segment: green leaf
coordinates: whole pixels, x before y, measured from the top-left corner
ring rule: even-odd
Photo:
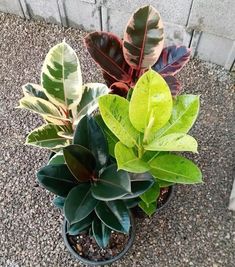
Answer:
[[[170,187],[171,186],[175,184],[172,182],[162,181],[164,180],[155,179],[158,184],[160,188]]]
[[[37,177],[40,184],[46,188],[46,189],[55,194],[62,197],[66,197],[67,195],[73,187],[77,184],[76,180],[71,173],[68,168],[65,164],[62,164],[58,165],[48,165],[40,169],[37,173]]]
[[[65,198],[58,196],[57,196],[53,199],[53,203],[57,208],[62,209],[63,209],[65,201]]]
[[[128,233],[130,228],[130,221],[129,212],[123,201],[119,200],[115,200],[117,201],[102,202],[98,202],[100,203],[96,206],[95,211],[100,220],[108,227],[114,230],[115,231],[124,233]]]
[[[144,132],[144,141],[148,140],[149,134],[159,129],[165,125],[169,119],[171,115],[172,107],[172,98],[171,93],[168,86],[163,78],[159,74],[152,70],[149,70],[143,74],[136,84],[133,92],[129,107],[129,114],[131,122],[136,129],[141,132]]]
[[[27,144],[40,147],[51,149],[57,149],[65,146],[69,144],[69,141],[63,137],[58,136],[58,132],[61,131],[62,127],[51,124],[45,124],[40,127],[35,129],[27,136],[26,143]]]
[[[164,42],[163,35],[163,26],[162,21],[159,14],[155,8],[154,9],[151,5],[147,5],[140,8],[133,14],[128,23],[126,29],[124,33],[123,48],[124,56],[128,64],[134,69],[145,69],[151,67],[158,59],[162,51]]]
[[[62,150],[58,152],[53,156],[51,157],[48,163],[48,165],[64,164],[65,162],[65,160],[63,154],[63,150]]]
[[[82,96],[82,79],[80,65],[79,61],[74,50],[67,44],[67,43],[63,42],[51,48],[45,59],[42,70],[41,79],[42,85],[45,90],[47,96],[51,102],[58,106],[68,109],[70,109],[74,101],[79,101]]]
[[[72,145],[65,147],[63,150],[65,160],[67,165],[71,172],[78,180],[79,181],[87,181],[91,178],[94,173],[94,172],[96,165],[96,161],[93,155],[89,150],[82,146],[78,145]]]
[[[67,233],[71,235],[77,235],[88,228],[91,225],[94,218],[94,213],[90,213],[89,215],[82,220],[78,222],[68,226],[67,229]]]
[[[151,174],[147,173],[134,174],[136,173],[130,173],[131,181],[131,193],[127,194],[126,195],[121,198],[123,199],[127,199],[136,198],[136,197],[141,195],[142,194],[151,187],[154,183],[154,180]]]
[[[99,106],[102,117],[104,121],[107,126],[114,134],[120,141],[128,147],[132,147],[138,143],[136,141],[139,135],[139,134],[132,125],[129,119],[129,102],[125,99],[122,97],[115,95],[106,95],[99,98]]]
[[[99,246],[99,247],[104,248],[108,245],[111,234],[111,229],[109,228],[104,224],[96,217],[95,218],[92,223],[92,227],[93,235],[96,241]]]
[[[155,137],[159,137],[173,133],[187,133],[191,128],[196,120],[197,116],[198,116],[200,103],[199,102],[199,96],[195,95],[181,95],[176,98],[173,103],[172,115],[168,123],[161,129],[155,134]]]
[[[77,126],[74,136],[73,142],[74,144],[78,144],[85,147],[91,151],[95,157],[97,164],[96,166],[98,171],[99,170],[105,166],[108,160],[109,155],[108,154],[108,145],[104,134],[102,130],[96,122],[94,118],[87,115],[87,116],[83,117]]]
[[[143,145],[146,150],[157,151],[184,151],[197,152],[197,146],[198,148],[197,141],[191,136],[186,134],[178,133],[173,133],[159,138],[155,138],[152,142],[147,145]]]
[[[95,208],[98,202],[98,200],[94,199],[91,193],[90,183],[81,183],[70,191],[66,199],[64,207],[64,213],[67,220],[70,224],[73,224],[78,222],[82,220],[88,216]]]
[[[23,97],[19,102],[20,103],[19,108],[24,108],[32,111],[43,116],[43,118],[44,118],[48,121],[58,125],[64,125],[69,119],[63,116],[57,108],[51,103],[41,98],[38,98],[30,96],[25,96],[27,97]]]
[[[140,158],[137,157],[134,152],[132,148],[129,148],[121,143],[122,142],[118,142],[115,147],[115,157],[117,161],[118,167],[118,169],[122,169],[130,172],[137,173],[142,173],[147,171],[151,169],[150,168],[148,164]]]
[[[109,154],[113,157],[115,158],[114,150],[115,146],[118,141],[118,139],[109,129],[104,122],[100,114],[95,116],[95,119],[98,124],[103,131],[107,140],[108,144]]]
[[[132,94],[134,89],[132,88],[131,87],[128,91],[126,99],[129,101],[131,100]]]
[[[152,175],[157,178],[161,180],[162,180],[175,183],[190,184],[201,183],[202,181],[202,175],[200,169],[191,161],[181,156],[170,154],[166,155],[160,156],[156,158],[150,163],[151,171]]]
[[[48,100],[48,98],[45,93],[43,88],[40,85],[28,83],[26,84],[22,87],[24,95],[25,96],[31,96],[44,99],[44,100]]]
[[[74,117],[75,121],[74,124],[77,124],[81,118],[87,114],[90,114],[98,108],[98,98],[103,95],[106,95],[110,91],[106,85],[105,84],[97,83],[89,83],[84,85],[83,86],[83,92],[81,101],[79,102],[75,108],[76,112],[75,111]]]
[[[154,202],[156,206],[156,201],[160,194],[160,189],[159,184],[155,182],[150,189],[149,189],[139,197],[141,198],[143,202],[144,201],[147,206],[148,206],[152,203]]]
[[[143,201],[142,200],[139,204],[139,207],[149,216],[153,215],[156,211],[157,207],[156,208],[156,203],[152,203],[148,205]]]
[[[138,196],[137,198],[127,199],[125,199],[123,200],[128,209],[129,209],[133,208],[137,206],[141,200]]]
[[[91,189],[92,191],[92,195],[97,199],[106,201],[110,200],[114,200],[119,198],[131,191],[131,187],[130,180],[128,173],[124,171],[117,171],[117,167],[115,163],[106,168],[101,174],[98,180],[92,184]]]

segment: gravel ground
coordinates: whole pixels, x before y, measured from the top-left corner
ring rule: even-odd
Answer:
[[[0,113],[1,125],[0,132],[1,136],[0,141],[1,146],[0,161],[1,166],[0,191],[0,266],[7,267],[34,267],[38,266],[57,267],[84,266],[72,258],[64,246],[61,234],[62,215],[51,203],[52,195],[38,186],[35,180],[35,171],[47,161],[48,152],[29,146],[24,146],[25,137],[30,130],[40,125],[41,121],[37,116],[15,108],[22,95],[21,86],[28,82],[39,82],[40,72],[43,60],[50,47],[64,39],[73,47],[80,56],[83,73],[85,81],[101,81],[100,74],[84,49],[82,37],[86,34],[79,30],[62,28],[54,25],[50,25],[40,22],[27,21],[10,15],[0,14]],[[202,169],[204,178],[204,184],[195,186],[178,186],[175,196],[167,209],[157,214],[153,218],[138,220],[137,234],[135,244],[126,256],[120,261],[112,265],[121,267],[140,266],[178,267],[191,266],[230,267],[234,266],[235,260],[234,250],[235,230],[234,215],[227,208],[232,185],[232,143],[231,139],[233,107],[232,76],[222,68],[215,65],[195,60],[191,60],[181,73],[180,78],[187,93],[201,94],[201,110],[199,118],[192,133],[199,141],[200,147],[198,155],[192,156]]]

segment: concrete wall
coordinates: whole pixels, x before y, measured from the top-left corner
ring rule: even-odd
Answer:
[[[141,0],[0,0],[0,11],[5,12],[12,13],[28,19],[42,19],[48,22],[57,23],[64,26],[81,27],[87,30],[100,30],[111,31],[122,36],[126,24],[132,12],[144,4],[151,4],[157,8],[161,15],[165,25],[166,41],[166,45],[173,44],[183,44],[192,48],[193,55],[207,61],[213,62],[223,66],[227,69],[234,69],[235,49],[235,0],[151,0],[147,1]]]

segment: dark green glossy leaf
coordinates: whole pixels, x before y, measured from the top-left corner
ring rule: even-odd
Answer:
[[[70,191],[66,199],[64,207],[64,213],[67,220],[70,224],[73,224],[78,222],[82,220],[88,216],[94,209],[96,206],[98,202],[98,200],[94,199],[91,193],[90,183],[82,183],[77,186]]]
[[[131,100],[132,94],[134,89],[132,88],[130,88],[127,94],[126,100],[127,99],[129,102]]]
[[[118,139],[109,129],[104,122],[100,114],[98,115],[96,115],[95,118],[96,122],[98,123],[100,127],[103,131],[107,140],[108,144],[109,154],[113,157],[115,157],[114,150],[116,144],[119,140]]]
[[[94,213],[90,213],[89,215],[82,220],[69,226],[67,229],[67,233],[71,235],[77,235],[88,228],[91,225],[94,218]]]
[[[61,164],[57,165],[48,165],[42,168],[37,172],[37,176],[39,183],[43,185],[45,188],[53,193],[62,197],[66,197],[67,195],[73,187],[77,185],[77,181],[71,173],[68,168],[65,164]]]
[[[129,212],[126,206],[123,201],[119,200],[115,200],[117,201],[102,202],[98,202],[100,203],[96,206],[95,211],[100,220],[107,226],[112,229],[119,232],[128,233],[130,228],[130,219]]]
[[[53,204],[58,208],[63,209],[65,201],[65,198],[58,196],[56,196],[53,200]]]
[[[63,149],[64,155],[65,160],[68,167],[75,177],[80,181],[88,181],[94,175],[94,171],[96,166],[96,161],[93,155],[89,150],[82,146],[78,145],[71,145],[69,146],[68,146]]]
[[[123,196],[129,192],[131,192],[130,178],[127,172],[121,170],[117,171],[117,166],[118,165],[114,164],[106,168],[101,174],[98,180],[92,184],[91,189],[92,191],[92,195],[97,199],[106,201],[109,200],[114,200],[119,198]]]
[[[128,209],[129,209],[133,208],[137,206],[141,200],[138,196],[137,198],[127,199],[125,199],[123,200]]]
[[[23,88],[23,92],[25,96],[32,96],[44,99],[44,100],[48,100],[48,98],[45,93],[43,87],[40,86],[40,85],[29,83],[25,84],[22,88]]]
[[[96,216],[92,223],[92,229],[93,235],[96,241],[99,246],[99,247],[104,248],[108,245],[111,234],[111,229],[109,228],[98,219]]]
[[[156,181],[147,191],[140,196],[140,199],[141,197],[142,201],[144,201],[147,206],[148,206],[152,203],[154,202],[156,205],[156,201],[159,196],[160,192],[160,187],[158,183]]]
[[[125,59],[130,66],[135,69],[144,69],[148,68],[154,64],[157,60],[162,52],[164,40],[163,39],[163,25],[159,14],[156,9],[149,5],[140,8],[133,14],[128,23],[124,35],[123,50]]]
[[[181,156],[170,154],[169,155],[165,155],[157,157],[150,163],[151,171],[152,175],[157,178],[161,180],[164,180],[169,182],[186,184],[190,184],[201,183],[202,181],[202,175],[200,169],[191,161]]]
[[[157,209],[156,207],[156,203],[152,203],[148,205],[145,205],[147,204],[143,201],[142,200],[139,204],[139,207],[149,216],[150,216],[155,213],[156,209]]]
[[[60,151],[53,155],[50,159],[48,163],[49,166],[49,164],[52,165],[61,164],[65,164],[64,156],[63,154],[63,150],[60,150]]]
[[[136,197],[141,195],[142,194],[151,187],[154,183],[154,178],[148,173],[139,173],[141,174],[130,173],[131,181],[131,193],[126,195],[121,198],[123,199],[127,199],[136,198]]]
[[[99,170],[105,166],[107,162],[108,158],[108,145],[104,134],[102,130],[96,122],[94,118],[89,116],[84,116],[81,120],[77,126],[74,136],[73,144],[77,144],[87,148],[88,149],[92,152],[96,160],[97,165],[96,163],[97,170]]]

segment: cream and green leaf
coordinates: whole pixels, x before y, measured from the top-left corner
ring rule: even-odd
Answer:
[[[43,65],[41,76],[41,85],[33,84],[29,83],[23,86],[24,97],[19,101],[20,103],[19,107],[30,110],[41,115],[48,124],[36,129],[29,134],[26,143],[52,150],[58,150],[58,147],[62,147],[70,144],[72,139],[75,128],[79,121],[88,113],[92,113],[97,107],[97,101],[100,96],[107,94],[109,90],[106,85],[98,83],[91,83],[83,85],[80,64],[75,52],[65,41],[50,49]]]
[[[200,169],[190,160],[178,155],[172,154],[172,152],[181,152],[185,151],[197,153],[198,145],[195,138],[187,134],[197,118],[199,110],[199,97],[194,95],[183,95],[179,96],[173,101],[169,88],[163,78],[156,72],[149,70],[138,80],[134,88],[130,102],[118,96],[112,95],[107,95],[100,98],[98,103],[103,121],[108,129],[115,135],[119,142],[116,141],[114,153],[119,168],[134,173],[150,172],[156,180],[155,185],[146,192],[141,198],[140,206],[147,214],[151,215],[156,209],[156,200],[159,194],[159,187],[168,186],[174,183],[193,184],[202,182],[202,175]]]

